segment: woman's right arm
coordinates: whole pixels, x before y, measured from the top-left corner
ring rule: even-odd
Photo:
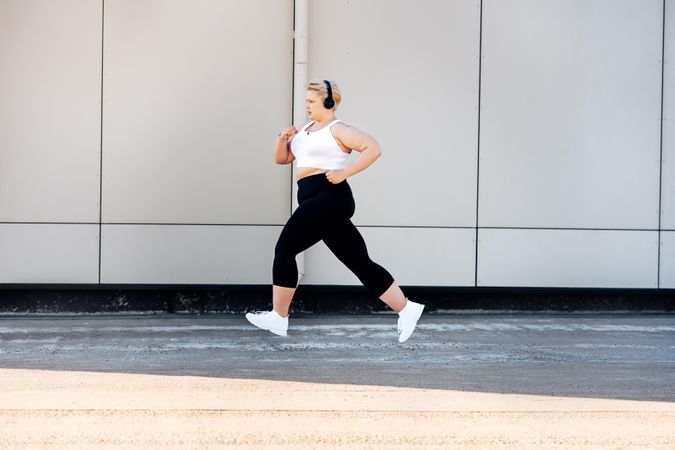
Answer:
[[[290,142],[292,138],[299,131],[294,127],[288,127],[282,131],[276,140],[274,152],[275,160],[276,164],[287,164],[291,162],[296,158],[290,150]]]

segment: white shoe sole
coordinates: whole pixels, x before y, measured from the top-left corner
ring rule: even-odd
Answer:
[[[256,316],[250,313],[247,313],[245,317],[251,324],[260,329],[266,330],[280,336],[287,336],[287,331],[263,326],[254,322],[255,319],[251,319]]]

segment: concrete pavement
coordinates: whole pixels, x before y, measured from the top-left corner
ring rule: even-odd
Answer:
[[[355,316],[328,315],[291,317],[288,338],[252,328],[241,315],[182,316],[165,314],[154,316],[0,316],[0,443],[3,448],[31,449],[60,448],[333,448],[675,448],[675,314],[472,314],[423,315],[415,334],[405,344],[397,344],[396,317],[390,314]]]

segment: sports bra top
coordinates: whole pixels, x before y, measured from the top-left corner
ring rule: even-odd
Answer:
[[[337,143],[330,130],[333,124],[342,121],[337,119],[317,131],[307,131],[306,129],[316,121],[311,122],[304,126],[291,140],[291,150],[297,161],[297,167],[313,167],[331,170],[343,169],[346,166],[349,159],[349,153],[344,152]]]

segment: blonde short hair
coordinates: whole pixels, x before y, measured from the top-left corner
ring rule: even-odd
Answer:
[[[306,84],[306,90],[314,91],[318,93],[322,101],[328,97],[328,91],[327,86],[323,79],[313,79]],[[334,110],[338,107],[341,101],[341,93],[336,83],[330,80],[325,80],[330,83],[332,94],[335,103]]]

